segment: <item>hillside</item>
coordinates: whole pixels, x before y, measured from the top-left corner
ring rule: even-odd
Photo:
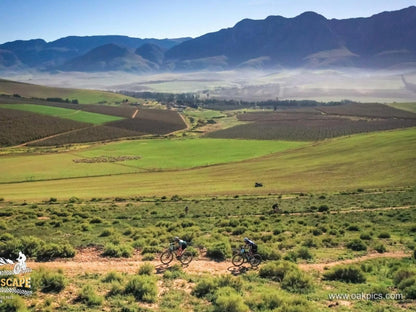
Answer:
[[[102,36],[80,37],[72,36],[49,42],[39,39],[9,42],[0,45],[0,70],[27,69],[31,68],[52,70],[61,69],[68,71],[95,71],[112,70],[146,72],[150,70],[184,71],[205,69],[220,70],[235,68],[252,68],[261,69],[286,67],[352,67],[383,68],[416,66],[416,7],[412,6],[401,10],[381,13],[366,18],[328,19],[316,12],[306,12],[295,17],[270,16],[263,20],[244,19],[231,28],[222,29],[196,38],[165,39],[161,40],[132,38],[124,36]],[[103,61],[103,52],[116,49],[123,50],[122,55],[109,53]],[[144,59],[137,58],[138,54]]]
[[[68,99],[69,101],[76,100],[81,104],[95,104],[97,103],[114,104],[120,103],[126,99],[134,103],[138,101],[138,99],[111,92],[93,90],[62,88],[50,87],[33,84],[25,83],[2,79],[0,79],[0,95],[4,94],[7,95],[17,95],[26,98],[42,98],[40,99],[55,98]],[[15,97],[14,100],[19,99]]]
[[[93,72],[119,70],[128,71],[137,71],[144,72],[149,71],[155,68],[155,65],[150,62],[145,60],[140,56],[130,51],[126,48],[123,48],[114,44],[107,44],[96,48],[81,56],[75,58],[67,62],[58,69],[65,70],[76,71]]]
[[[174,64],[181,61],[203,59],[222,56],[226,58],[228,67],[233,67],[243,64],[247,66],[260,58],[264,61],[262,67],[277,66],[293,67],[310,66],[362,66],[378,68],[416,61],[416,6],[398,11],[385,12],[366,18],[362,18],[338,20],[329,20],[315,12],[306,12],[294,18],[286,18],[279,16],[270,16],[264,20],[255,20],[245,19],[238,23],[234,27],[207,34],[180,44],[167,51],[166,59]]]

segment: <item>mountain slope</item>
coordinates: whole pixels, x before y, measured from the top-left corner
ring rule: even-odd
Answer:
[[[121,47],[114,44],[107,44],[96,48],[83,55],[69,61],[59,68],[63,70],[92,72],[120,70],[127,71],[141,71],[139,72],[154,70],[154,64],[131,52],[126,48]]]
[[[181,62],[197,59],[222,56],[228,58],[228,66],[231,67],[260,58],[267,59],[266,66],[277,65],[296,67],[301,66],[316,65],[316,59],[320,59],[319,64],[345,65],[379,67],[407,62],[416,62],[416,6],[398,11],[381,13],[368,18],[337,20],[329,20],[322,16],[313,12],[306,12],[294,18],[286,18],[279,16],[270,16],[264,20],[244,20],[238,23],[232,28],[225,29],[183,42],[167,51],[165,57],[171,63]],[[331,58],[329,62],[324,59]]]

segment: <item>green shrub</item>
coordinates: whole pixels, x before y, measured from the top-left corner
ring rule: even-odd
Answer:
[[[26,256],[31,257],[36,257],[39,251],[45,243],[40,239],[36,237],[30,236],[27,237],[23,237],[21,240],[22,247],[22,251]]]
[[[348,248],[355,251],[363,251],[367,250],[367,246],[359,239],[355,239],[346,244],[347,248]]]
[[[206,254],[208,257],[215,260],[222,261],[231,256],[231,247],[229,243],[224,241],[218,241],[208,246]]]
[[[31,275],[32,279],[32,284],[34,288],[39,290],[45,293],[59,293],[64,289],[66,285],[66,281],[65,277],[62,272],[56,272],[46,271],[45,269],[41,268]]]
[[[325,280],[335,280],[344,282],[349,283],[363,283],[367,280],[366,279],[363,273],[360,268],[350,265],[352,266],[338,266],[327,272],[323,275]]]
[[[259,275],[260,277],[269,279],[275,281],[281,282],[287,273],[291,271],[297,271],[298,267],[293,263],[286,261],[274,261],[266,264],[261,267],[259,271]]]
[[[214,311],[219,312],[247,312],[249,311],[249,307],[245,304],[243,298],[238,294],[234,292],[228,292],[221,288],[217,291],[220,293],[215,301],[215,307]]]
[[[13,296],[13,298],[11,299],[6,300],[2,300],[2,302],[0,302],[0,312],[25,312],[27,311],[25,303],[21,297],[17,296]]]
[[[329,209],[327,205],[321,205],[318,210],[320,212],[325,212],[329,211]]]
[[[349,225],[351,226],[347,227],[347,230],[350,231],[360,231],[360,228],[356,225]]]
[[[142,256],[143,255],[148,254],[152,254],[156,253],[160,251],[160,248],[157,246],[144,246],[141,251]]]
[[[118,281],[113,281],[112,280],[110,289],[106,296],[108,297],[111,296],[122,295],[124,292],[124,288],[120,282]]]
[[[377,243],[374,247],[374,251],[375,250],[379,253],[383,253],[387,251],[387,250],[384,244],[380,243],[378,245]]]
[[[149,275],[149,276],[153,274],[155,270],[155,268],[151,263],[147,262],[145,263],[139,267],[139,269],[138,274],[141,275]]]
[[[115,281],[120,282],[124,279],[123,278],[122,276],[119,272],[113,271],[111,271],[106,274],[106,275],[102,280],[103,282],[108,283]]]
[[[297,293],[301,294],[308,293],[312,290],[313,286],[311,278],[305,274],[305,273],[298,270],[293,270],[286,273],[281,283],[281,287],[286,290],[290,292]]]
[[[135,276],[130,279],[125,288],[124,293],[127,294],[131,294],[138,300],[145,302],[155,302],[157,295],[157,289],[156,280],[151,276],[143,275]]]
[[[232,276],[230,275],[221,275],[215,279],[215,281],[219,288],[220,287],[228,287],[232,288],[236,291],[239,292],[242,290],[243,286],[243,282],[241,278]]]
[[[279,260],[281,259],[281,255],[275,248],[271,248],[265,245],[261,245],[258,249],[258,253],[262,258],[264,260]]]
[[[378,238],[383,239],[387,239],[391,237],[389,233],[387,232],[381,232],[378,236]]]
[[[38,261],[48,261],[57,258],[71,258],[75,256],[75,251],[73,247],[71,245],[67,244],[58,244],[51,243],[47,244],[44,244],[38,251],[36,256]]]
[[[412,285],[412,286],[405,288],[403,292],[404,292],[404,295],[405,299],[409,300],[410,299],[416,299],[416,285]]]
[[[102,237],[106,237],[110,236],[114,233],[114,229],[106,229],[98,236]]]
[[[243,234],[246,230],[246,228],[245,227],[241,227],[241,226],[236,228],[232,231],[232,235],[239,235]]]
[[[397,286],[403,281],[410,278],[415,277],[416,277],[416,270],[408,268],[401,268],[394,273],[393,278],[394,284]]]
[[[124,245],[115,245],[111,243],[109,243],[105,245],[104,250],[102,255],[107,257],[122,258],[120,257],[127,258],[131,257],[133,253],[133,249],[131,246],[123,244]]]
[[[103,301],[103,297],[96,294],[95,290],[93,289],[91,285],[85,285],[81,290],[78,296],[77,301],[81,302],[87,305],[88,306],[96,306],[101,305]]]
[[[170,280],[176,279],[182,277],[184,272],[183,271],[181,265],[177,264],[175,264],[167,269],[164,273],[163,276],[163,278],[168,279],[172,279]]]
[[[371,234],[367,233],[363,233],[361,234],[360,235],[360,239],[365,240],[371,240]]]
[[[212,277],[206,277],[208,278],[204,278],[197,283],[191,293],[193,295],[199,298],[205,297],[206,295],[214,293],[214,292],[218,287],[217,283],[216,283]]]
[[[297,257],[305,260],[309,260],[313,258],[313,257],[308,248],[304,247],[301,247],[301,248],[297,250]]]

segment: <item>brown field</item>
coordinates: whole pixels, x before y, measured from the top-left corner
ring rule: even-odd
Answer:
[[[131,137],[136,137],[144,134],[139,132],[114,127],[106,126],[92,126],[78,131],[73,131],[49,138],[31,143],[27,144],[30,146],[44,146],[59,145],[75,143],[81,143],[103,141],[111,140],[115,139]]]
[[[88,124],[75,121],[48,116],[28,112],[5,109],[0,109],[0,146],[6,146],[15,145],[26,142],[31,141],[59,133],[70,131],[76,129],[80,129],[90,126]]]
[[[218,138],[264,139],[283,140],[319,140],[352,134],[411,127],[416,126],[416,114],[403,111],[380,104],[365,104],[356,103],[331,106],[322,106],[306,110],[304,109],[285,110],[272,112],[249,112],[237,115],[238,120],[252,123],[240,125],[208,134],[209,137]]]
[[[178,130],[185,129],[186,125],[183,120],[180,116],[178,112],[174,111],[165,110],[147,109],[139,109],[138,114],[133,118],[113,122],[106,124],[113,127],[114,127],[151,134],[159,134],[157,135],[167,134]]]

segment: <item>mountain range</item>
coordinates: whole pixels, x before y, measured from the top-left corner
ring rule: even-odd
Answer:
[[[111,36],[67,37],[49,43],[41,39],[8,42],[0,45],[0,70],[17,70],[34,69],[51,71],[85,71],[89,72],[118,70],[136,72],[206,70],[223,70],[237,68],[282,68],[310,67],[315,68],[342,67],[389,68],[416,66],[416,7],[412,6],[401,10],[380,13],[367,18],[335,19],[327,19],[323,16],[313,12],[306,12],[293,18],[270,16],[263,20],[244,19],[231,28],[224,29],[195,38],[161,39],[142,39],[123,36]]]

